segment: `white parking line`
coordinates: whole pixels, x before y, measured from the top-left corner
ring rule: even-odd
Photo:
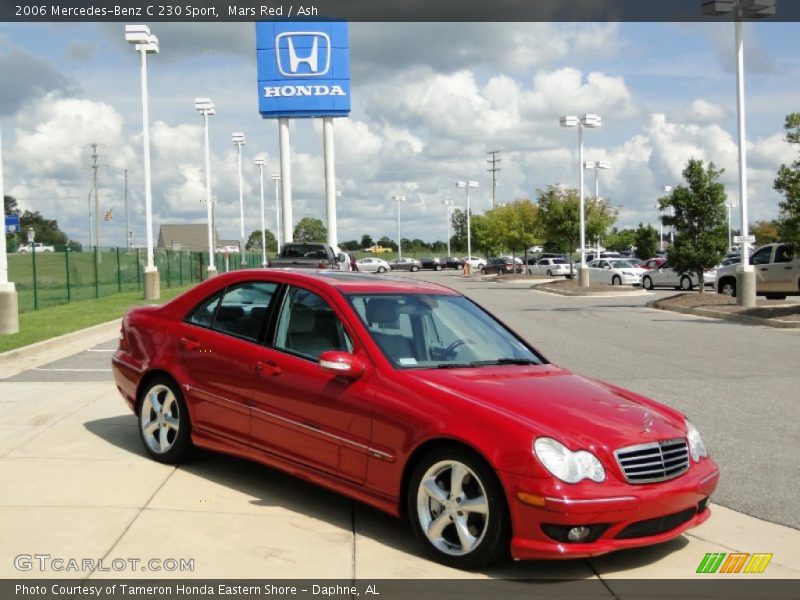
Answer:
[[[93,348],[86,351],[90,352],[111,353],[117,352],[116,351],[116,349],[95,349]]]
[[[53,368],[37,367],[32,370],[40,371],[63,372],[110,372],[113,370],[110,368],[98,369],[76,368]]]

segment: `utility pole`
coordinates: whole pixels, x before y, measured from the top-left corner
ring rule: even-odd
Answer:
[[[126,168],[124,171],[124,195],[125,217],[125,230],[126,252],[129,253],[131,252],[131,237],[129,216],[128,195],[128,171]]]
[[[492,210],[497,207],[496,197],[497,173],[501,170],[497,165],[502,161],[497,155],[502,151],[494,150],[487,153],[487,155],[491,155],[491,158],[486,161],[492,165],[492,168],[487,170],[492,173]]]
[[[92,152],[93,185],[93,191],[95,203],[94,212],[95,216],[94,223],[94,245],[99,249],[99,198],[97,182],[98,176],[98,166],[97,162],[98,158],[97,150],[98,144],[93,142],[91,145],[93,153]]]

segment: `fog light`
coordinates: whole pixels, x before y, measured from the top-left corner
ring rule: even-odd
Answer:
[[[588,527],[582,526],[577,527],[572,527],[568,532],[567,537],[569,541],[574,542],[579,542],[583,541],[589,537],[591,531]]]

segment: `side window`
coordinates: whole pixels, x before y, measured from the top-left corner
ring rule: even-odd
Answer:
[[[794,258],[794,251],[792,247],[788,245],[784,245],[778,247],[776,251],[775,262],[778,263],[782,263],[791,262]]]
[[[278,322],[275,339],[275,347],[315,360],[324,352],[332,350],[345,351],[352,351],[353,345],[342,324],[329,304],[317,294],[304,289],[292,286],[285,297]]]
[[[770,260],[772,249],[772,247],[765,247],[753,254],[751,258],[751,263],[754,265],[764,264],[768,264]]]
[[[212,324],[213,320],[222,292],[218,292],[205,300],[190,313],[186,319],[188,323],[202,327],[210,328]]]
[[[253,341],[257,340],[263,324],[268,313],[271,300],[277,288],[277,284],[262,282],[248,282],[227,288],[217,309],[212,329],[219,332],[229,334]]]

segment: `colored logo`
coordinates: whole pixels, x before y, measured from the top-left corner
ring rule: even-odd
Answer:
[[[732,574],[745,573],[752,574],[763,573],[774,555],[770,553],[706,553],[698,567],[696,572],[706,574]]]
[[[330,37],[324,32],[285,32],[277,35],[275,41],[277,66],[281,75],[285,77],[322,77],[330,70],[331,44]]]

